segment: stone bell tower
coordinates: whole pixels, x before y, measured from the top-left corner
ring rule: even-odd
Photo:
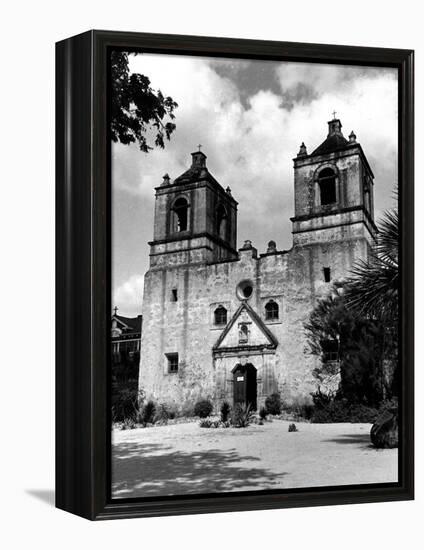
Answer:
[[[310,269],[313,273],[314,278],[329,282],[346,274],[357,259],[367,259],[371,247],[375,242],[377,229],[374,223],[373,173],[361,146],[356,140],[356,136],[352,131],[347,140],[343,135],[341,120],[334,118],[328,122],[328,136],[310,155],[303,142],[294,161],[295,187],[295,216],[291,219],[293,223],[293,243],[295,247],[310,247]]]
[[[151,247],[150,268],[171,265],[209,263],[237,258],[236,244],[237,234],[237,203],[231,194],[230,188],[224,189],[211,174],[206,165],[206,155],[200,150],[192,153],[192,163],[189,169],[172,181],[168,174],[164,175],[162,184],[156,188],[154,231],[153,241],[149,243]]]
[[[238,259],[236,247],[237,227],[237,203],[231,194],[230,188],[224,189],[207,169],[206,156],[201,150],[192,153],[191,167],[173,181],[166,173],[156,191],[153,239],[150,243],[150,266],[144,277],[143,312],[139,382],[147,397],[183,404],[187,399],[196,400],[202,395],[213,395],[213,370],[211,349],[217,337],[215,331],[210,329],[211,316],[216,308],[211,309],[211,303],[222,303],[225,287],[217,285],[218,273],[228,274],[229,269],[226,264],[237,264],[231,260]],[[214,294],[219,288],[219,295]]]

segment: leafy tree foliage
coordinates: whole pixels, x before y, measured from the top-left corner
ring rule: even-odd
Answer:
[[[135,420],[141,403],[143,400],[143,394],[138,387],[138,377],[140,356],[139,352],[132,354],[128,351],[122,351],[118,354],[112,353],[112,390],[111,394],[112,408],[112,415],[113,421],[123,421],[127,419]]]
[[[144,397],[144,393],[139,389],[136,381],[132,380],[124,385],[115,381],[112,382],[112,421],[116,422],[128,419],[135,421],[138,413],[140,404]]]
[[[311,352],[317,355],[322,355],[323,342],[330,340],[338,340],[339,362],[324,362],[314,373],[318,380],[322,381],[326,378],[340,374],[341,382],[339,396],[346,398],[351,402],[378,404],[382,398],[389,399],[398,394],[399,386],[398,351],[398,299],[399,279],[398,256],[399,230],[397,209],[392,209],[385,213],[379,227],[378,240],[367,261],[360,261],[353,267],[351,275],[343,287],[335,288],[332,295],[319,302],[311,315],[306,327]]]
[[[169,140],[176,127],[173,121],[175,118],[174,111],[178,106],[172,97],[164,96],[160,89],[156,91],[150,86],[150,80],[147,76],[135,73],[131,74],[129,70],[128,53],[121,51],[113,51],[111,60],[112,86],[111,109],[111,136],[113,141],[125,144],[138,143],[140,149],[146,153],[153,149],[152,143],[158,147],[164,148],[165,138]]]
[[[384,327],[382,323],[374,319],[359,317],[347,308],[344,296],[340,289],[335,288],[333,294],[318,302],[316,307],[311,314],[309,321],[305,326],[311,352],[322,357],[323,342],[329,339],[338,341],[338,362],[323,362],[314,372],[314,376],[321,382],[326,378],[340,375],[340,388],[339,397],[344,397],[351,403],[379,404],[387,390],[384,379],[383,368]]]
[[[384,351],[385,370],[391,371],[392,384],[391,389],[393,395],[398,395],[400,387],[400,375],[398,355],[399,291],[399,225],[398,212],[396,207],[386,211],[378,226],[379,230],[377,243],[367,262],[359,262],[354,268],[345,290],[345,298],[347,307],[356,315],[380,320],[384,325],[384,336],[385,340]],[[397,190],[394,195],[397,199]]]

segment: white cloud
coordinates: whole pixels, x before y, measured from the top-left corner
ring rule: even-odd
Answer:
[[[133,275],[121,285],[117,287],[113,294],[113,307],[118,306],[118,313],[125,316],[140,315],[143,293],[144,275]]]
[[[282,92],[284,96],[291,96],[298,102],[304,102],[322,95],[336,90],[340,93],[344,94],[348,94],[353,83],[364,77],[368,79],[381,77],[382,69],[371,67],[364,67],[316,63],[302,63],[292,62],[279,64],[276,70],[277,76],[280,82]]]
[[[113,149],[113,188],[141,196],[146,208],[153,210],[155,186],[159,185],[165,172],[175,179],[190,165],[190,154],[200,142],[208,158],[208,168],[224,187],[230,185],[234,196],[239,202],[238,245],[248,238],[263,252],[269,239],[275,239],[279,248],[291,247],[291,228],[289,219],[293,214],[293,160],[303,140],[311,153],[327,136],[327,123],[334,108],[342,121],[345,137],[354,129],[375,173],[376,206],[378,211],[390,204],[391,190],[397,179],[397,84],[395,71],[371,68],[291,63],[275,64],[275,81],[272,87],[266,82],[252,95],[242,102],[237,83],[237,70],[233,79],[220,75],[214,70],[220,61],[193,57],[154,55],[138,55],[131,60],[131,70],[149,75],[152,87],[172,96],[179,106],[176,112],[176,130],[164,150],[155,149],[147,154],[141,153],[136,146],[115,145]],[[254,64],[243,63],[241,70],[255,70]]]

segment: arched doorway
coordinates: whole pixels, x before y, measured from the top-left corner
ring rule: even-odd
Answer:
[[[246,363],[245,365],[237,364],[233,370],[234,392],[234,405],[239,404],[250,404],[253,410],[256,410],[257,406],[257,369],[250,363]]]

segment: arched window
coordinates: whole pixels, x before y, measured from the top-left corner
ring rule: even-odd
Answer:
[[[336,203],[336,176],[334,171],[330,168],[325,168],[320,172],[318,177],[318,181],[320,192],[320,205],[328,205]]]
[[[222,239],[226,239],[227,227],[227,214],[225,209],[223,205],[222,204],[218,206],[216,216],[217,214],[217,232],[218,236]]]
[[[188,229],[188,203],[186,199],[181,197],[182,198],[177,199],[173,207],[173,230],[176,232],[180,232],[184,231]]]
[[[222,306],[219,306],[215,309],[214,314],[214,321],[215,325],[226,325],[227,321],[227,312],[226,308]]]
[[[266,320],[277,320],[279,317],[279,307],[278,305],[275,301],[271,300],[265,305],[265,316]]]

